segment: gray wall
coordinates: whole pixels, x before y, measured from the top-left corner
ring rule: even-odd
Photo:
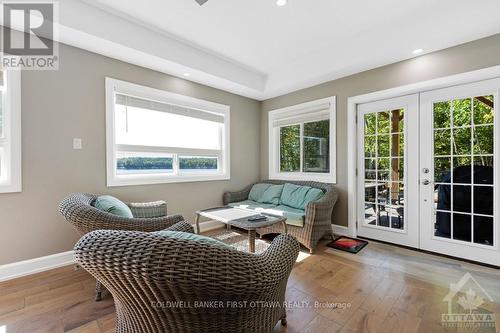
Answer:
[[[259,178],[260,135],[260,103],[256,101],[122,62],[65,45],[60,45],[60,69],[56,71],[22,71],[23,192],[14,194],[0,194],[0,264],[4,264],[71,250],[79,236],[57,212],[58,204],[63,197],[72,192],[110,193],[124,200],[145,201],[162,199],[167,201],[171,213],[182,213],[188,220],[193,220],[195,210],[221,204],[223,191],[240,189]],[[224,104],[231,105],[231,181],[185,183],[107,188],[105,176],[105,96],[104,81],[106,76]],[[72,140],[75,136],[83,139],[83,150],[72,150]]]
[[[340,197],[334,212],[334,223],[346,226],[347,222],[347,103],[348,97],[391,88],[417,82],[479,69],[496,65],[500,65],[500,35],[495,35],[490,37],[412,59],[371,70],[329,82],[264,101],[262,105],[261,132],[261,177],[266,178],[268,174],[268,136],[267,113],[271,110],[334,95],[337,96],[337,187]]]

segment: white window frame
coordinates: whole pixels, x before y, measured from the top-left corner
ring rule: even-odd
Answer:
[[[124,81],[114,79],[106,77],[105,81],[106,99],[106,129],[107,187],[186,182],[230,180],[230,109],[229,105],[224,105],[169,92]],[[117,145],[115,141],[115,97],[117,93],[155,101],[204,111],[224,116],[224,128],[222,135],[221,150],[192,149],[186,148],[141,146],[135,145]],[[116,175],[116,157],[118,151],[123,152],[174,154],[173,172],[166,174],[150,174]],[[218,156],[218,171],[213,171],[191,173],[178,171],[177,164],[179,155],[188,156]]]
[[[21,72],[14,70],[3,71],[4,78],[4,86],[1,88],[4,93],[3,105],[2,106],[4,130],[4,136],[0,138],[0,150],[2,150],[1,168],[2,172],[0,175],[0,193],[13,193],[22,191],[22,171],[21,132]]]
[[[336,96],[321,99],[284,108],[273,110],[268,113],[269,151],[269,178],[281,180],[294,180],[315,181],[336,184],[336,155],[337,151],[336,144]],[[291,117],[301,114],[307,114],[307,110],[313,111],[326,104],[329,104],[330,135],[329,150],[329,155],[330,173],[298,172],[280,172],[280,135],[279,131],[280,127],[274,127],[273,123],[280,119]],[[303,165],[302,146],[302,139],[301,142],[301,170]],[[301,124],[301,139],[303,127]]]

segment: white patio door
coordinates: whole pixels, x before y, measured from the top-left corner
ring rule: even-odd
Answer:
[[[420,167],[419,171],[420,183],[420,248],[431,251],[462,258],[500,266],[498,214],[499,204],[497,184],[498,180],[499,132],[499,116],[493,111],[498,109],[500,80],[496,79],[427,92],[420,94]]]
[[[419,98],[417,94],[364,104],[359,104],[357,108],[357,129],[359,146],[357,171],[358,175],[358,223],[357,234],[360,236],[412,247],[418,247],[419,232],[418,219],[418,135],[418,104]]]

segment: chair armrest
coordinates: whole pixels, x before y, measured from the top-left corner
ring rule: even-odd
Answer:
[[[332,189],[327,191],[323,197],[317,201],[313,201],[308,204],[306,208],[306,217],[305,224],[326,223],[331,224],[331,217],[333,209],[338,199],[338,193]],[[311,217],[313,218],[306,218]]]
[[[151,218],[167,216],[167,205],[165,201],[154,201],[156,202],[138,203],[127,203],[133,214],[134,218]]]
[[[248,186],[244,189],[240,191],[232,192],[225,192],[223,196],[223,204],[226,205],[229,203],[233,202],[237,202],[247,200],[251,189],[253,185],[253,184]]]
[[[274,270],[282,273],[283,274],[277,278],[279,279],[288,278],[288,274],[289,275],[295,263],[299,253],[300,249],[300,245],[298,241],[292,236],[287,234],[281,234],[274,238],[274,239],[266,251],[259,255],[264,257],[269,264]]]
[[[164,230],[173,231],[178,231],[190,233],[194,233],[194,227],[189,223],[185,221],[181,221],[183,222],[179,222],[170,227]]]
[[[84,235],[74,247],[74,257],[76,262],[100,281],[111,291],[122,281],[131,277],[142,280],[141,285],[156,285],[160,289],[174,289],[181,294],[186,291],[186,301],[195,300],[216,299],[220,301],[229,300],[261,300],[276,296],[275,290],[285,286],[291,270],[299,252],[299,243],[292,237],[288,235],[277,236],[265,252],[257,255],[195,242],[151,233],[105,230],[97,230]]]

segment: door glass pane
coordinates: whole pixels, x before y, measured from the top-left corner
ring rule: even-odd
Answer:
[[[280,127],[280,172],[293,172],[300,171],[300,125],[293,125],[293,126]]]
[[[474,213],[477,214],[489,215],[493,215],[493,187],[489,186],[474,186]]]
[[[493,176],[494,164],[493,154],[494,150],[494,98],[491,94],[483,96],[439,102],[434,104],[434,178],[435,190],[434,194],[435,210],[435,236],[486,245],[493,245],[493,230],[494,180]]]
[[[398,109],[364,115],[364,147],[365,205],[365,224],[387,228],[404,229],[404,206],[405,202],[404,181],[405,164],[404,153],[404,130],[405,126],[404,119],[405,109]]]
[[[471,122],[471,98],[456,100],[452,101],[453,124],[454,127],[466,126],[470,126]]]
[[[436,213],[435,232],[435,236],[446,238],[451,238],[451,213],[447,212],[437,211]]]
[[[365,114],[364,119],[364,131],[365,135],[374,135],[376,132],[376,124],[377,120],[376,117],[376,113],[368,113],[370,114]]]
[[[453,239],[465,241],[470,242],[472,234],[471,224],[471,220],[472,216],[464,214],[453,213]]]
[[[475,126],[474,131],[474,154],[481,155],[493,154],[493,148],[494,128],[491,124],[486,126]]]
[[[386,134],[390,133],[390,114],[387,110],[387,112],[381,112],[377,114],[377,133],[380,134]]]
[[[474,159],[473,174],[474,172],[474,184],[493,184],[493,156],[475,156]]]
[[[434,179],[436,183],[449,183],[451,178],[451,158],[449,157],[438,157],[434,158]]]
[[[390,155],[390,135],[378,135],[377,138],[377,151],[378,157],[389,157]]]
[[[303,149],[304,157],[303,161],[304,165],[304,172],[327,173],[330,171],[329,160],[330,124],[330,120],[323,120],[304,124],[304,142]]]
[[[453,155],[471,155],[471,127],[466,127],[464,128],[456,128],[452,130],[453,140],[452,142],[453,146]]]
[[[440,102],[434,104],[434,127],[435,129],[444,128],[450,128],[451,126],[450,119],[451,121],[451,107],[450,102]]]
[[[493,218],[489,217],[479,216],[474,216],[474,242],[480,244],[489,245],[493,245]]]
[[[493,98],[492,94],[487,96],[474,97],[474,118],[473,120],[475,125],[482,124],[492,124],[494,117],[494,109]]]
[[[445,130],[435,130],[434,133],[434,152],[435,156],[449,156],[451,153],[451,130],[447,129]]]
[[[462,183],[471,184],[471,174],[472,168],[471,161],[471,157],[467,156],[462,157],[453,157],[453,183]]]

